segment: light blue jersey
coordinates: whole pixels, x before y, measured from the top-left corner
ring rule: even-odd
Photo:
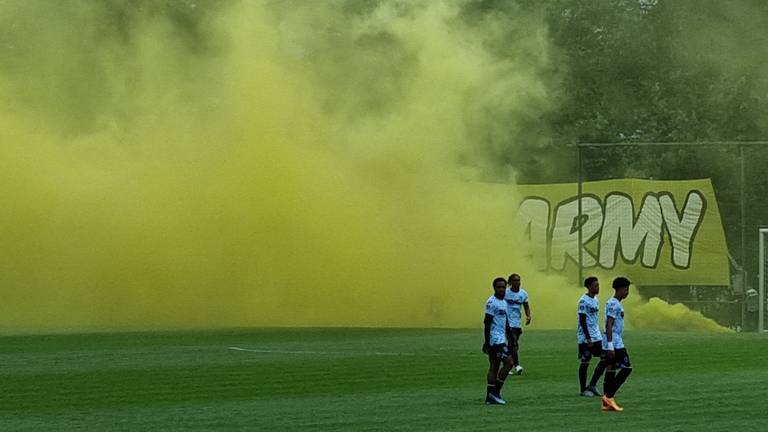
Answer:
[[[589,340],[598,341],[601,339],[601,334],[599,326],[599,301],[597,295],[594,298],[584,293],[579,300],[577,314],[577,339],[579,344],[586,343],[587,341],[587,335],[585,335],[580,324],[579,315],[584,314],[586,317],[587,329],[589,333]]]
[[[507,304],[508,321],[510,328],[521,328],[522,326],[521,321],[522,313],[521,309],[523,304],[528,302],[528,294],[524,289],[520,288],[518,292],[514,292],[509,288],[506,289],[505,300]]]
[[[623,341],[624,319],[624,309],[622,303],[617,298],[613,297],[606,303],[606,323],[608,317],[612,317],[614,321],[612,329],[612,341],[614,349],[620,349],[625,347]],[[603,343],[603,348],[605,349],[607,345],[607,336],[604,336]]]
[[[507,304],[504,299],[499,299],[492,294],[487,301],[485,307],[485,314],[494,317],[491,324],[489,345],[495,345],[507,343],[506,336],[507,314]]]

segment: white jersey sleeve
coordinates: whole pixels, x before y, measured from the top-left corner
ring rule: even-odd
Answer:
[[[494,316],[495,312],[494,307],[494,303],[492,299],[488,299],[485,305],[485,314],[488,315]]]
[[[578,314],[582,314],[587,315],[589,312],[589,305],[584,298],[581,298],[578,303]]]

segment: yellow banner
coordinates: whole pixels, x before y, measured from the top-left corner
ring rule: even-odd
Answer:
[[[631,179],[583,182],[580,219],[576,184],[519,185],[522,200],[518,210],[517,221],[532,245],[531,257],[539,269],[572,274],[578,270],[579,254],[579,224],[582,231],[581,254],[585,275],[592,269],[625,275],[643,285],[729,285],[728,253],[721,219],[713,188],[710,179],[673,181],[662,181]]]

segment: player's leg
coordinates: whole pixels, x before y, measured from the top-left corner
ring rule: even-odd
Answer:
[[[489,355],[489,368],[487,376],[487,384],[486,403],[494,402],[491,397],[496,395],[496,390],[497,378],[501,362],[502,361],[494,356],[491,350],[488,355]]]
[[[616,385],[616,369],[618,368],[617,361],[618,356],[620,355],[619,350],[617,350],[613,358],[609,358],[606,353],[603,360],[607,363],[605,374],[603,390],[604,394],[601,401],[601,411],[623,411],[623,408],[617,404],[613,397],[615,393]]]
[[[578,357],[580,362],[578,376],[579,376],[580,390],[580,394],[583,396],[593,396],[592,392],[587,390],[587,377],[589,365],[591,360],[592,354],[586,343],[578,345]]]
[[[501,399],[501,390],[508,376],[510,371],[513,367],[513,361],[511,355],[507,352],[506,356],[502,355],[501,364],[500,370],[499,370],[496,382],[496,395]]]
[[[618,349],[616,352],[616,362],[619,370],[615,377],[613,385],[611,391],[610,397],[613,398],[619,389],[626,380],[632,371],[631,361],[630,360],[626,349]]]
[[[601,411],[622,411],[624,408],[619,407],[617,403],[608,395],[611,394],[611,389],[613,385],[615,374],[615,365],[611,361],[607,359],[608,363],[606,367],[603,389],[604,394],[601,399]]]
[[[522,333],[522,329],[518,328],[513,328],[510,332],[511,336],[510,341],[510,350],[512,359],[514,374],[521,375],[523,371],[523,367],[521,365],[519,361],[519,341],[521,337]]]
[[[509,358],[509,353],[506,344],[500,344],[491,346],[488,353],[489,357],[489,369],[487,377],[487,385],[486,404],[503,404],[507,403],[501,398],[500,392],[504,382],[499,383],[499,376],[504,368],[503,364],[505,360]]]
[[[615,366],[611,363],[607,363],[606,367],[603,385],[603,394],[608,397],[611,393],[615,378]]]
[[[519,365],[518,350],[518,335],[516,329],[511,329],[509,335],[509,344],[511,359],[513,366]]]
[[[606,368],[607,364],[605,360],[601,358],[602,350],[602,346],[601,342],[597,342],[593,345],[592,354],[600,359],[595,368],[589,383],[587,386],[587,390],[591,392],[596,396],[602,396],[602,393],[596,387],[599,380],[603,374]]]
[[[599,380],[602,376],[605,370],[607,365],[605,361],[600,360],[597,364],[593,372],[593,374],[588,385],[587,385],[586,389],[591,392],[596,396],[602,396],[602,394],[597,388],[597,384]]]

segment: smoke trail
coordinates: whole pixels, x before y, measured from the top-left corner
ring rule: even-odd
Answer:
[[[522,12],[514,19],[463,20],[462,3],[454,2],[262,2],[30,2],[0,2],[0,202],[0,293],[0,328],[40,330],[268,325],[477,326],[492,277],[518,271],[534,297],[537,326],[571,327],[578,293],[560,277],[526,273],[525,245],[511,233],[516,191],[487,188],[472,180],[486,176],[479,136],[504,130],[523,130],[532,119],[553,105],[552,96],[537,72],[551,68],[545,26],[537,15]],[[506,48],[517,55],[498,57],[487,48],[502,39],[510,27],[528,35]],[[506,112],[503,126],[490,119],[500,111]],[[512,173],[498,172],[496,178],[513,178]]]

